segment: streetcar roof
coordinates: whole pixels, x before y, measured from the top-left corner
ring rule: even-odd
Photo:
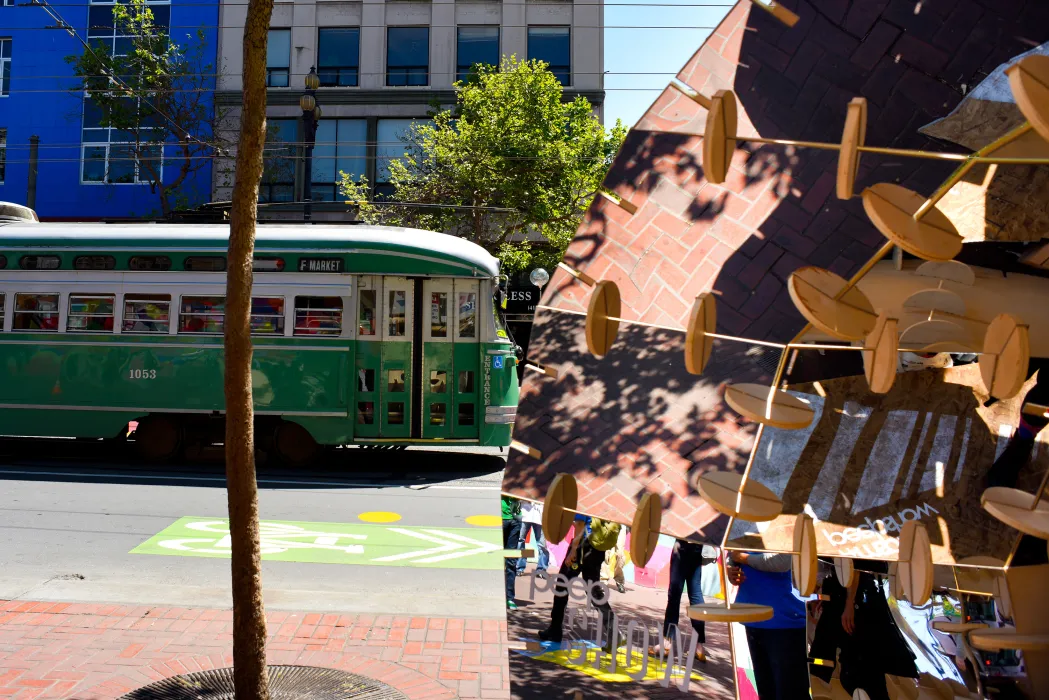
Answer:
[[[499,273],[499,260],[477,244],[451,235],[418,229],[369,225],[279,224],[263,224],[256,227],[256,251],[266,251],[350,253],[356,251],[387,251],[395,255],[447,260],[467,263],[478,271],[494,277]],[[223,252],[228,248],[229,225],[60,223],[8,223],[0,227],[0,250],[10,249],[87,250],[102,252],[132,250],[136,252],[204,250]]]

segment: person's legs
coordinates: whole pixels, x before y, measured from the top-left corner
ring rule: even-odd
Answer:
[[[563,633],[564,616],[568,601],[568,588],[558,583],[555,587],[555,595],[553,601],[550,626],[545,630],[539,632],[540,639],[547,641],[561,642]],[[581,567],[562,566],[560,572],[567,579],[566,583],[570,583],[572,579],[580,575]]]
[[[795,629],[770,629],[764,630],[767,657],[773,673],[777,694],[768,696],[780,700],[805,700],[810,697],[809,686],[805,627]],[[765,700],[765,696],[760,694],[759,688],[759,696]]]
[[[538,550],[538,558],[537,567],[539,571],[546,572],[549,566],[549,550],[543,532],[541,523],[532,523],[533,540]]]
[[[588,584],[600,581],[600,570],[606,553],[595,549],[588,542],[584,541],[581,553],[581,571],[583,578]],[[596,603],[591,599],[594,607],[601,615],[606,639],[609,643],[611,639],[611,628],[613,621],[613,612],[607,600],[602,603]]]
[[[518,545],[519,548],[523,549],[526,547],[528,534],[533,524],[529,522],[522,522]],[[527,566],[527,560],[525,557],[521,557],[515,560],[515,568],[517,575],[521,575],[525,570]],[[534,534],[533,536],[533,543],[534,541]]]
[[[515,606],[516,559],[506,558],[504,566],[505,588],[506,600],[508,606]],[[504,548],[509,549],[514,549],[518,547],[521,524],[521,520],[503,520],[503,540]]]
[[[686,585],[690,605],[697,605],[705,603],[702,591],[702,560],[701,551],[687,552],[682,555],[682,575]],[[704,655],[703,645],[705,642],[705,623],[700,620],[690,620],[697,639],[697,655]]]
[[[759,700],[778,700],[775,672],[770,659],[771,650],[769,648],[770,644],[774,645],[775,641],[769,642],[766,637],[770,630],[746,626],[746,634],[752,665]]]
[[[663,633],[668,642],[671,641],[671,627],[679,623],[680,615],[680,604],[685,582],[679,546],[675,545],[673,549],[670,561],[669,582],[668,594],[663,625]]]

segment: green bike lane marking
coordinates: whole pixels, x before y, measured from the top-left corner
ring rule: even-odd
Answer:
[[[494,528],[443,528],[429,527],[264,520],[260,522],[260,541],[263,560],[314,563],[490,570],[501,570],[504,565],[501,530]],[[130,551],[131,554],[143,554],[219,558],[230,558],[230,541],[228,519],[185,516]]]

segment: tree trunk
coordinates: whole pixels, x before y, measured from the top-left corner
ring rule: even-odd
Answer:
[[[262,174],[266,103],[265,69],[268,32],[274,0],[249,0],[244,32],[243,61],[243,100],[231,213],[225,318],[225,375],[226,425],[225,447],[228,503],[230,520],[233,611],[233,648],[235,695],[238,700],[268,700],[269,692],[266,671],[266,625],[263,601],[258,504],[254,454],[252,381],[251,373],[252,347],[250,324],[253,255],[259,182]]]

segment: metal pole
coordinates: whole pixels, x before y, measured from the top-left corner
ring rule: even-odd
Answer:
[[[39,135],[31,135],[29,141],[29,165],[26,206],[31,209],[35,210],[36,204],[37,182],[38,163]]]
[[[309,222],[312,216],[311,195],[312,173],[312,155],[315,141],[316,131],[316,120],[314,114],[314,110],[304,113],[306,143],[305,148],[305,157],[303,183],[304,221]]]

